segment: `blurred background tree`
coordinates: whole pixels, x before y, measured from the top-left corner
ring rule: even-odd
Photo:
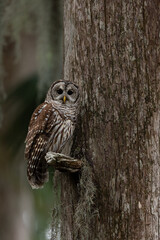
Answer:
[[[50,239],[50,224],[51,206],[53,206],[53,196],[51,180],[42,190],[32,191],[27,181],[26,174],[26,164],[24,160],[24,142],[27,131],[28,124],[33,111],[40,102],[44,99],[47,89],[53,81],[61,78],[62,72],[62,55],[63,51],[62,46],[62,22],[63,16],[62,1],[50,0],[37,0],[33,1],[29,0],[14,0],[10,1],[2,0],[0,3],[0,101],[1,105],[0,114],[0,194],[0,239],[5,240],[11,239],[15,240]]]

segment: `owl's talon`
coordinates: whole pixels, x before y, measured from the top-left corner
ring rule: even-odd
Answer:
[[[83,166],[83,162],[80,160],[71,158],[70,156],[67,156],[63,154],[51,152],[48,152],[45,157],[48,164],[49,165],[53,166],[54,167],[58,170],[63,171],[75,172],[80,171],[81,167]]]

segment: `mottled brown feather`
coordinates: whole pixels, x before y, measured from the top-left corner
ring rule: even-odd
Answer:
[[[50,137],[52,133],[52,129],[56,123],[56,116],[54,119],[55,113],[56,115],[55,110],[53,110],[52,104],[45,102],[38,106],[32,115],[29,126],[27,135],[26,140],[25,158],[29,160],[28,163],[28,167],[27,171],[28,179],[31,180],[32,176],[33,176],[41,172],[42,175],[44,175],[44,172],[42,168],[46,169],[46,163],[44,157],[45,154],[47,150],[47,144]],[[40,168],[40,166],[43,161],[43,167],[41,166]],[[39,184],[40,186],[40,182],[38,180],[37,185]],[[36,181],[36,175],[34,181]]]
[[[31,153],[33,153],[38,154],[39,150],[39,147],[44,148],[49,138],[52,133],[52,129],[56,123],[56,117],[54,120],[54,116],[52,104],[44,102],[36,108],[36,109],[32,115],[29,126],[28,131],[28,133],[25,142],[26,142],[25,157],[27,159],[29,159],[31,157]],[[38,141],[39,137],[41,137],[44,141],[42,145],[43,146],[39,146]],[[36,150],[37,147],[37,152]],[[43,112],[42,110],[43,108]]]

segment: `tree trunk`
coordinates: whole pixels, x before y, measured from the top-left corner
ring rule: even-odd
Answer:
[[[64,4],[64,78],[75,82],[81,87],[81,112],[71,153],[75,158],[84,158],[88,164],[79,175],[68,173],[61,173],[61,239],[70,240],[95,240],[99,239],[104,240],[160,240],[159,200],[160,172],[160,154],[159,150],[160,122],[159,98],[160,94],[160,63],[159,59],[160,39],[160,14],[159,10],[160,4],[158,0],[113,1],[67,0]]]

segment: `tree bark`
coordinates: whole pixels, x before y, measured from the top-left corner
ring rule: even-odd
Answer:
[[[83,170],[81,174],[61,173],[61,238],[67,240],[84,239],[94,240],[98,239],[105,240],[160,240],[159,200],[160,172],[160,153],[159,149],[160,123],[160,73],[160,51],[160,22],[160,2],[156,0],[115,1],[67,0],[64,4],[64,78],[77,83],[81,89],[81,112],[71,153],[73,157],[85,159],[88,164],[88,168]]]

